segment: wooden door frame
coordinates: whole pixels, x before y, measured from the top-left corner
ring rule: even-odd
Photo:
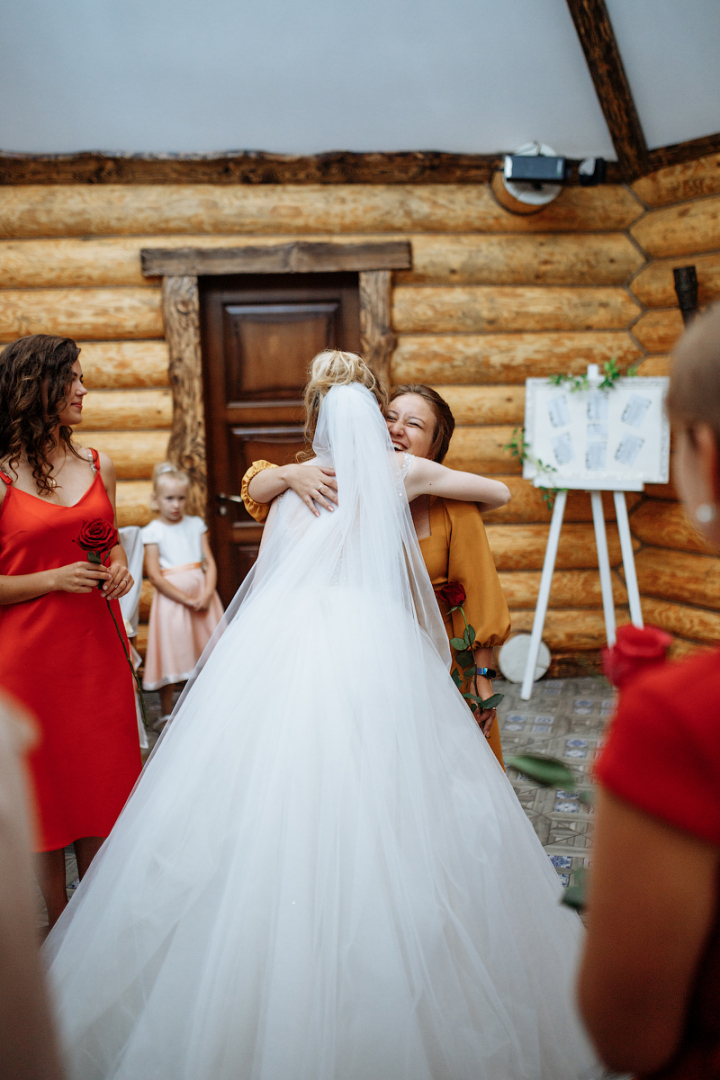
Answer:
[[[187,512],[205,516],[207,492],[206,442],[200,330],[199,277],[231,274],[300,273],[353,271],[359,274],[361,353],[386,388],[390,386],[389,367],[396,340],[391,327],[392,270],[413,267],[410,241],[357,242],[299,241],[261,244],[255,242],[224,248],[148,248],[140,250],[143,276],[162,277],[162,315],[169,352],[169,375],[173,404],[172,429],[167,458],[187,471],[192,481]]]

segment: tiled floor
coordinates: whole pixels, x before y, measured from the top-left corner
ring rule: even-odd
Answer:
[[[497,682],[493,688],[506,695],[498,710],[503,749],[506,756],[530,750],[562,759],[577,776],[577,784],[580,789],[590,789],[589,775],[614,704],[612,687],[601,676],[571,679],[543,680],[535,684],[530,702],[520,700],[520,685]],[[509,769],[509,778],[537,834],[565,885],[573,872],[586,865],[590,852],[592,809],[575,795],[556,789],[542,788]]]

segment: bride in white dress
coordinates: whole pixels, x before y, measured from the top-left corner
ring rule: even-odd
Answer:
[[[561,886],[508,781],[448,673],[448,644],[412,524],[406,490],[414,497],[455,475],[459,486],[480,480],[393,452],[367,367],[347,354],[320,354],[311,399],[319,416],[313,445],[319,461],[335,467],[340,498],[337,511],[314,517],[291,490],[273,505],[258,563],[224,632],[204,659],[111,835],[47,943],[50,976],[70,1075],[75,1080],[573,1080],[601,1074],[575,1016],[572,984],[582,928],[576,915],[560,904]]]

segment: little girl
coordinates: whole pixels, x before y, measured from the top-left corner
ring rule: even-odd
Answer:
[[[153,492],[151,505],[160,515],[142,530],[146,574],[156,589],[150,612],[148,642],[143,683],[144,690],[160,690],[162,715],[154,726],[158,731],[169,718],[175,685],[188,679],[223,614],[223,609],[216,591],[217,570],[209,545],[206,525],[199,516],[184,517],[189,479],[187,474],[166,461],[156,466],[153,475]]]

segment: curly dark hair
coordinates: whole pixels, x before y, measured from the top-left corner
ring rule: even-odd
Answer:
[[[390,404],[397,398],[406,394],[412,394],[422,397],[431,407],[435,416],[436,423],[431,447],[428,456],[432,460],[442,462],[447,453],[452,435],[455,427],[455,421],[451,410],[447,402],[432,388],[423,384],[404,384],[393,387],[390,397]]]
[[[72,380],[72,367],[81,350],[72,339],[36,333],[11,343],[0,352],[0,457],[17,476],[17,466],[24,452],[32,468],[32,473],[40,493],[49,495],[54,491],[49,479],[53,467],[47,455],[55,445],[60,413],[64,407]],[[72,428],[60,425],[58,437],[70,453],[79,456],[72,442]]]

